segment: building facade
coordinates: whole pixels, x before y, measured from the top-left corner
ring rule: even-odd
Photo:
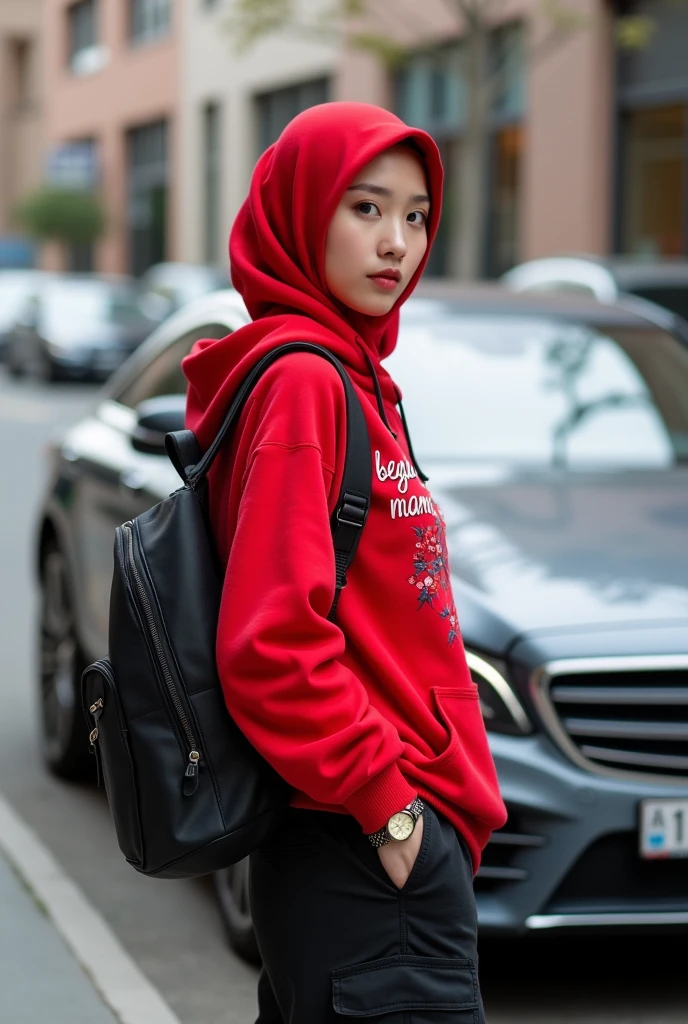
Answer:
[[[26,193],[38,186],[42,171],[42,100],[43,92],[41,74],[41,0],[3,0],[0,4],[0,266],[28,262],[32,252],[21,244],[13,217],[14,208]]]
[[[500,18],[490,35],[490,60],[503,74],[492,104],[485,161],[486,199],[482,217],[481,274],[495,277],[517,261],[562,250],[609,252],[611,223],[609,211],[614,130],[614,53],[611,10],[606,0],[576,0],[575,8],[582,27],[561,43],[553,38],[554,28],[539,0],[512,0],[499,6]],[[462,75],[462,27],[443,0],[424,0],[421,18],[412,0],[398,0],[393,24],[401,42],[416,51],[395,75],[381,76],[372,58],[351,53],[344,56],[340,76],[340,93],[392,107],[403,119],[432,133],[440,145],[447,173],[445,216],[430,272],[453,276],[458,223],[456,186],[467,104]],[[377,0],[380,10],[392,11],[385,0]]]
[[[244,53],[237,53],[226,23],[232,0],[205,0],[184,5],[181,128],[184,141],[181,152],[182,203],[180,210],[180,248],[186,260],[226,265],[228,232],[232,221],[246,194],[253,166],[260,153],[277,137],[287,122],[303,108],[335,97],[333,85],[338,56],[337,49],[318,40],[305,40],[295,33],[264,38]],[[307,0],[301,5],[306,19],[323,7],[322,0]]]
[[[142,272],[148,265],[178,255],[178,179],[175,170],[179,162],[178,112],[180,107],[179,32],[179,4],[169,0],[43,0],[44,77],[46,96],[44,133],[48,168],[64,165],[74,153],[92,180],[88,184],[101,194],[108,219],[107,234],[80,263],[103,272]],[[46,247],[44,263],[53,267],[65,266],[65,257],[58,248]]]
[[[445,212],[429,271],[454,277],[460,216],[457,185],[468,106],[463,74],[462,27],[446,0],[415,0],[370,0],[373,32],[393,36],[407,48],[408,57],[392,71],[370,54],[298,29],[262,38],[244,53],[237,53],[227,20],[234,0],[43,0],[46,165],[50,168],[78,155],[105,199],[110,227],[91,258],[95,269],[139,272],[163,258],[227,265],[227,233],[247,190],[255,160],[295,113],[327,99],[363,100],[389,107],[410,123],[429,130],[440,144],[447,172]],[[519,260],[561,251],[676,255],[688,253],[688,3],[663,0],[571,0],[579,27],[562,41],[541,0],[504,0],[489,39],[490,61],[503,72],[490,109],[484,165],[485,197],[481,211],[480,274],[495,277]],[[652,30],[641,49],[621,52],[616,45],[615,17],[629,14],[648,15]],[[11,69],[25,91],[36,74],[28,74],[22,32],[14,30],[14,49],[0,51],[0,71]],[[29,175],[12,163],[29,159],[0,144],[0,196],[13,194],[2,182],[36,179],[36,159]],[[329,5],[328,0],[301,0],[299,18],[307,26]],[[0,129],[36,137],[35,105],[32,124],[5,116]],[[27,17],[33,0],[2,0],[0,27],[9,10]]]
[[[181,250],[192,260],[225,259],[228,228],[243,198],[256,156],[275,138],[287,120],[305,106],[327,98],[361,100],[389,107],[410,123],[428,129],[440,144],[447,172],[445,217],[429,272],[452,276],[457,226],[455,189],[465,110],[461,81],[461,26],[443,0],[425,0],[420,18],[415,0],[373,0],[373,31],[389,33],[410,48],[410,57],[398,71],[388,72],[374,56],[354,49],[337,49],[294,34],[268,37],[238,57],[224,26],[230,0],[208,0],[188,6],[182,60],[183,188]],[[615,139],[614,58],[611,11],[607,0],[577,0],[576,9],[587,27],[548,52],[550,25],[543,15],[540,0],[508,0],[491,41],[495,60],[508,59],[511,67],[492,111],[486,172],[489,176],[488,197],[483,219],[482,272],[494,277],[522,258],[564,249],[606,253],[612,246],[611,179]],[[305,23],[325,5],[321,0],[307,0],[301,15]],[[542,44],[542,55],[531,61],[530,54]]]

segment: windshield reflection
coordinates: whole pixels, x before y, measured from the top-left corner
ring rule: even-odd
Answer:
[[[402,389],[416,451],[420,459],[491,461],[569,468],[604,466],[663,468],[688,459],[688,350],[669,334],[657,327],[598,326],[572,323],[551,318],[502,314],[463,314],[449,305],[418,299],[403,316],[398,349],[386,364]]]

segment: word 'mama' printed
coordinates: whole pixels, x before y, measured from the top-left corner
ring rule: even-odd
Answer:
[[[425,513],[435,515],[436,511],[431,495],[411,495],[408,499],[400,498],[391,499],[390,506],[391,518],[406,518],[419,515]]]

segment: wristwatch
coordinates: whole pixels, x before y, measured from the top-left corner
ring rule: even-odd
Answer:
[[[424,810],[424,804],[419,796],[412,803],[408,804],[405,808],[391,816],[385,826],[376,832],[366,837],[376,849],[391,842],[398,842],[406,840],[412,835],[419,817],[421,816]]]

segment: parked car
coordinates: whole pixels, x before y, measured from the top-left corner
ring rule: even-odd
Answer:
[[[578,297],[514,295],[495,287],[473,290],[425,286],[404,306],[399,344],[389,366],[403,390],[416,453],[446,517],[456,599],[470,668],[477,686],[509,816],[507,825],[492,836],[475,882],[482,931],[511,935],[545,929],[688,926],[688,431],[688,347],[660,325],[624,307]],[[185,382],[179,363],[197,338],[226,336],[249,319],[237,293],[221,291],[196,302],[166,321],[106,386],[91,413],[66,432],[54,448],[36,548],[36,570],[42,598],[38,633],[43,754],[50,770],[64,777],[80,777],[89,759],[76,695],[81,668],[106,650],[114,528],[179,486],[175,472],[163,454],[164,431],[182,426]],[[217,889],[230,939],[237,950],[255,957],[244,863],[217,875]]]
[[[557,291],[578,292],[593,296],[602,302],[613,302],[625,293],[653,302],[688,320],[688,259],[640,259],[628,257],[600,257],[589,255],[569,255],[535,259],[518,265],[502,276],[501,283],[515,291]]]
[[[211,292],[228,288],[230,284],[227,268],[200,264],[192,264],[181,262],[164,262],[152,266],[140,278],[143,308],[154,319],[160,321],[190,302]]]
[[[80,378],[105,379],[124,362],[152,330],[154,323],[140,308],[138,291],[133,280],[123,277],[69,274],[52,276],[40,281],[25,295],[13,326],[7,335],[5,361],[8,371],[15,377],[27,375],[37,379]]]
[[[48,275],[40,271],[25,269],[20,270],[10,269],[2,269],[0,273],[0,362],[4,359],[7,337],[13,326],[24,302],[32,290],[36,288],[41,281],[46,280]]]

